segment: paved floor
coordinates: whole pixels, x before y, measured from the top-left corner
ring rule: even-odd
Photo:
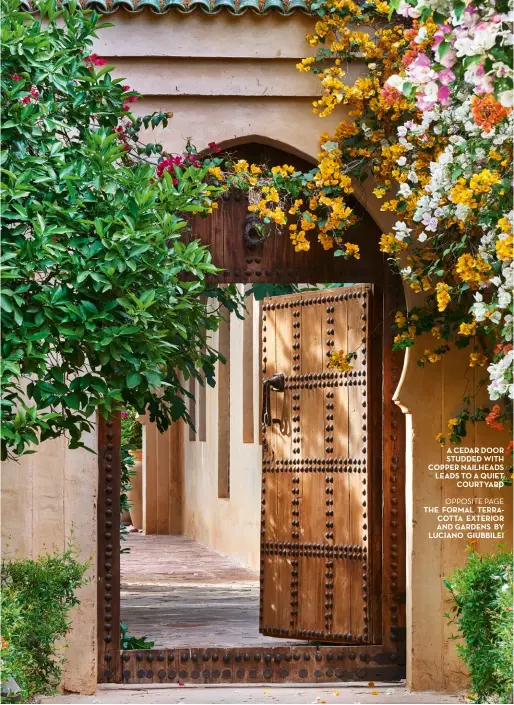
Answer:
[[[194,647],[202,646],[217,647],[293,644],[300,642],[292,640],[279,640],[261,635],[258,631],[259,599],[258,575],[236,562],[182,536],[150,536],[134,533],[129,535],[125,545],[131,548],[130,553],[121,555],[121,618],[127,625],[130,635],[145,636],[155,642],[155,649],[175,646]]]
[[[125,704],[140,703],[192,705],[263,703],[295,704],[315,703],[340,704],[367,704],[382,705],[411,704],[415,705],[464,703],[464,697],[429,692],[417,693],[408,693],[402,684],[377,683],[373,685],[347,684],[337,687],[325,687],[317,685],[311,687],[251,686],[244,688],[220,686],[165,686],[160,688],[100,686],[95,696],[63,695],[41,699],[45,703],[66,704],[85,703],[112,703]]]

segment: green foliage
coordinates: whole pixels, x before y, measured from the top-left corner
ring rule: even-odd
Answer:
[[[129,451],[134,450],[142,449],[142,426],[137,419],[139,415],[134,408],[128,407],[121,412],[121,474],[120,513],[127,511],[132,507],[128,499],[128,493],[131,488],[131,484],[130,479],[133,474],[134,458]],[[120,523],[120,540],[125,542],[128,535],[128,531],[125,525]],[[125,547],[121,549],[121,553],[130,553],[130,547]]]
[[[138,420],[139,414],[134,408],[129,406],[121,412],[121,442],[122,446],[127,446],[133,450],[142,449],[142,425]]]
[[[207,303],[205,277],[217,273],[207,248],[183,238],[189,214],[206,212],[222,189],[205,183],[208,165],[203,166],[193,154],[172,169],[156,171],[156,161],[165,155],[160,144],[142,144],[138,134],[144,124],[153,128],[168,123],[164,112],[137,119],[130,113],[130,104],[139,97],[91,53],[92,39],[102,26],[96,13],[83,12],[73,0],[57,12],[55,0],[41,1],[38,16],[20,12],[18,0],[2,0],[2,262],[2,457],[18,457],[43,440],[66,434],[71,448],[83,445],[81,434],[91,428],[91,419],[96,409],[104,416],[129,404],[164,430],[179,417],[189,420],[180,379],[204,376],[211,385],[218,354],[206,343],[206,332],[217,329],[221,312]],[[232,286],[209,291],[223,303],[237,305],[236,288]]]
[[[472,549],[465,567],[455,571],[445,583],[452,595],[450,613],[446,615],[452,624],[458,626],[458,635],[463,641],[457,644],[458,653],[468,668],[474,701],[478,703],[493,702],[505,703],[512,702],[513,672],[513,631],[514,627],[513,612],[513,553],[500,549],[496,554],[480,555]]]
[[[2,640],[1,661],[1,680],[5,683],[11,676],[22,689],[22,701],[26,702],[38,694],[51,694],[59,684],[64,656],[63,640],[70,626],[69,617],[70,608],[79,603],[75,593],[84,583],[84,573],[89,565],[76,562],[71,545],[65,552],[46,555],[36,560],[16,559],[3,561],[1,569]]]
[[[120,644],[121,649],[126,650],[136,650],[149,649],[153,648],[155,642],[148,640],[146,636],[136,637],[129,634],[127,626],[124,622],[120,622],[121,637]]]

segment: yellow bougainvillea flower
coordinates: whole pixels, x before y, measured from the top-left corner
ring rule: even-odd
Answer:
[[[484,169],[480,174],[473,175],[470,180],[469,185],[470,189],[475,193],[486,193],[491,190],[492,186],[501,182],[501,176],[496,172],[492,172],[488,169]]]
[[[461,322],[458,332],[459,335],[468,336],[474,336],[476,333],[476,325],[477,325],[476,321],[471,322],[473,323],[469,323]]]
[[[489,359],[484,355],[480,353],[476,352],[472,352],[470,355],[469,367],[473,367],[478,366],[482,367],[486,365]]]
[[[244,160],[239,160],[234,164],[234,168],[236,173],[240,173],[247,172],[249,168],[249,165],[247,161],[247,160],[242,159]]]
[[[487,282],[492,274],[492,268],[481,256],[473,257],[470,253],[465,253],[458,258],[455,270],[460,279],[474,287],[483,282]]]
[[[346,373],[350,372],[354,368],[350,361],[354,358],[352,353],[346,353],[342,350],[334,351],[331,353],[328,365],[329,368],[338,370],[340,372]]]
[[[499,259],[503,261],[510,260],[514,258],[514,242],[513,235],[510,235],[502,239],[498,239],[495,246],[496,252]]]
[[[345,243],[344,248],[345,246],[345,251],[348,256],[352,256],[356,259],[360,259],[360,253],[359,246],[356,244],[349,243]]]
[[[407,319],[402,311],[397,311],[395,314],[395,322],[398,328],[401,329],[405,327],[407,323]]]
[[[397,239],[393,233],[386,234],[382,234],[379,245],[382,252],[391,254],[400,252],[408,247],[407,243]]]
[[[449,285],[443,282],[436,283],[436,296],[438,308],[438,312],[443,312],[447,307],[450,301],[450,295],[449,293],[450,289]]]

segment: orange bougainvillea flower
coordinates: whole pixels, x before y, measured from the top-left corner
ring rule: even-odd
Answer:
[[[491,412],[487,416],[485,420],[488,426],[495,429],[499,431],[504,431],[504,425],[497,420],[501,412],[500,405],[494,405]]]
[[[8,643],[2,636],[1,638],[1,648],[2,650],[8,647]]]
[[[507,109],[502,106],[500,102],[495,99],[491,92],[481,96],[475,96],[472,101],[472,108],[471,108],[475,123],[486,132],[489,132],[511,112],[511,109]]]

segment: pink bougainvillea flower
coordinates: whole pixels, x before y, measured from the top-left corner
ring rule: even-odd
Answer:
[[[10,74],[9,77],[14,81],[20,81],[24,79],[19,75],[20,74],[15,73],[14,74]]]
[[[216,153],[220,153],[221,152],[221,148],[219,146],[216,142],[213,141],[208,143],[208,147],[213,151]]]
[[[431,67],[431,60],[426,54],[420,53],[413,62],[412,61],[408,68],[408,74],[414,83],[419,84],[425,84],[433,81],[436,76],[435,72]]]
[[[125,105],[129,103],[136,102],[139,100],[139,96],[129,96],[124,98],[124,106],[123,106],[126,111],[127,109]],[[123,85],[122,88],[124,92],[128,92],[132,90],[130,86],[128,85]]]
[[[128,412],[124,411],[121,412],[121,416],[123,419],[127,419],[128,417]]]
[[[439,24],[437,30],[433,36],[433,41],[432,48],[435,50],[439,45],[443,41],[447,39],[447,35],[450,35],[452,31],[452,27],[447,24]]]
[[[411,5],[403,0],[402,0],[397,11],[402,16],[414,19],[420,17],[421,11]]]
[[[452,68],[455,64],[457,59],[456,51],[451,47],[439,61],[444,67],[448,69]]]
[[[443,86],[447,86],[455,80],[455,75],[452,70],[446,68],[438,73],[438,80]]]
[[[441,105],[445,106],[449,105],[450,101],[450,90],[448,86],[442,85],[443,86],[439,86],[438,93],[438,100]]]
[[[435,82],[431,82],[422,87],[424,88],[416,95],[416,104],[418,108],[424,112],[431,110],[437,104],[439,87]]]

